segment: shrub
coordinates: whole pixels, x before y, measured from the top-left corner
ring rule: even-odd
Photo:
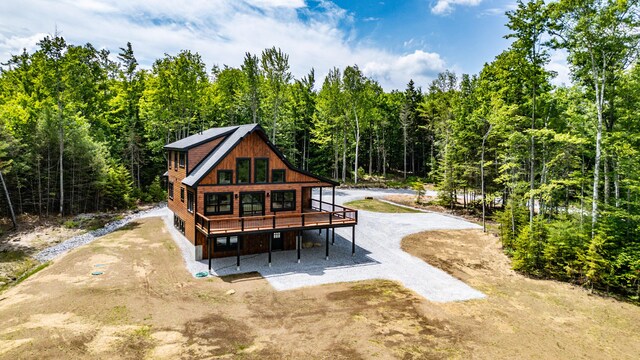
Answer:
[[[532,226],[522,226],[522,227],[513,245],[513,266],[514,270],[522,271],[533,275],[540,276],[543,274],[544,265],[543,250],[546,244],[547,234],[545,223],[538,216],[534,218]]]

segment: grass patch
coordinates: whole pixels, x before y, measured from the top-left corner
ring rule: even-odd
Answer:
[[[352,207],[356,209],[375,212],[386,213],[419,213],[420,211],[415,209],[411,209],[391,204],[375,199],[366,199],[362,200],[357,200],[345,203],[346,206]]]

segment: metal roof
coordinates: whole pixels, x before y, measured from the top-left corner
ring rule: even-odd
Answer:
[[[238,126],[227,126],[229,127],[213,128],[209,129],[187,137],[164,146],[164,150],[188,150],[188,149],[202,144],[231,132],[238,128]]]

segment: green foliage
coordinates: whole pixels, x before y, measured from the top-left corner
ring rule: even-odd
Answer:
[[[544,274],[544,260],[543,251],[546,245],[548,233],[544,222],[540,217],[536,217],[530,226],[522,226],[518,235],[513,244],[513,268],[533,275],[540,276]]]
[[[498,212],[496,216],[497,220],[500,225],[500,236],[502,243],[503,249],[510,253],[514,251],[516,239],[521,230],[527,223],[527,209],[523,206],[519,205],[517,201],[510,200],[502,211]]]
[[[147,196],[144,201],[151,202],[157,202],[166,200],[167,196],[166,192],[163,188],[161,184],[160,178],[157,176],[148,188],[146,192]]]
[[[123,165],[113,163],[108,165],[102,181],[100,185],[102,192],[102,202],[107,209],[123,209],[132,206],[133,202],[132,191],[133,193],[132,180],[128,171]]]
[[[584,258],[586,249],[589,243],[589,233],[580,228],[579,218],[573,216],[568,218],[562,218],[547,224],[547,241],[545,245],[543,253],[545,265],[545,272],[547,276],[565,280],[571,280],[576,279],[582,282],[582,262]]]

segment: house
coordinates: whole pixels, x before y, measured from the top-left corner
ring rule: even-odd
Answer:
[[[352,227],[352,253],[355,253],[355,226],[357,222],[358,211],[335,204],[335,181],[295,168],[269,140],[264,130],[258,124],[251,124],[209,129],[164,146],[168,156],[168,207],[173,213],[174,225],[194,246],[196,260],[209,259],[209,270],[212,258],[234,256],[239,270],[241,255],[269,252],[268,259],[270,266],[272,251],[283,250],[297,250],[298,262],[300,258],[303,230],[326,229],[326,259],[329,255],[329,232],[334,243],[336,227]],[[332,188],[331,199],[322,199],[322,188]],[[320,190],[319,200],[311,198],[313,188]]]

